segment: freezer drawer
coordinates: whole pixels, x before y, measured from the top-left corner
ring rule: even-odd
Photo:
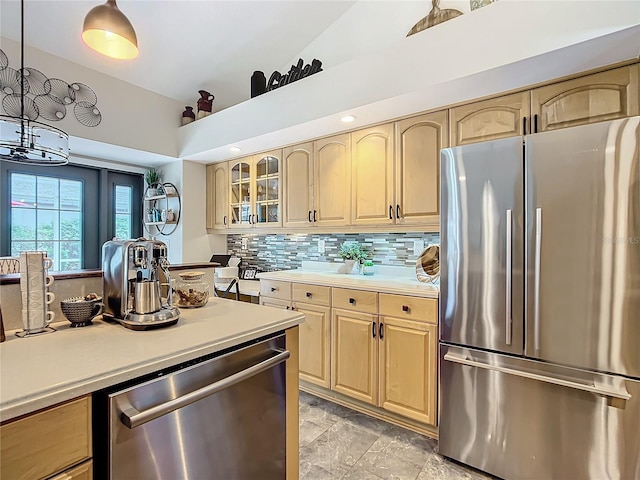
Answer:
[[[640,479],[640,381],[551,365],[541,362],[440,344],[440,408],[439,453],[505,479]]]

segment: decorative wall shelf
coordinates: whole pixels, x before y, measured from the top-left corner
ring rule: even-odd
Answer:
[[[147,187],[143,198],[144,230],[151,236],[163,235],[167,236],[173,233],[176,229],[179,222],[181,210],[181,201],[179,192],[176,186],[170,182],[166,182],[161,184],[153,184]],[[170,193],[149,194],[154,189],[164,192],[170,191]]]

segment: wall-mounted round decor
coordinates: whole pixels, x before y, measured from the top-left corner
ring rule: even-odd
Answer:
[[[50,78],[44,83],[48,85],[49,90],[50,88],[49,94],[55,97],[67,106],[75,101],[75,92],[68,83],[63,80],[55,78]]]
[[[66,115],[66,106],[57,98],[51,95],[40,95],[35,97],[34,101],[39,111],[40,116],[49,121],[58,121],[63,119]]]
[[[21,90],[21,78],[20,73],[16,70],[10,67],[6,67],[0,71],[0,89],[4,93],[8,95],[15,94],[20,94]],[[24,92],[25,94],[29,92],[29,86],[28,82],[24,82]]]
[[[83,125],[90,127],[94,127],[98,125],[101,121],[101,114],[98,108],[94,105],[84,102],[78,102],[74,107],[74,114],[77,120]]]
[[[6,54],[0,49],[0,70],[4,70],[8,65],[8,58]]]
[[[50,91],[50,84],[46,83],[48,79],[43,73],[36,69],[30,67],[26,67],[23,71],[24,78],[29,85],[29,92],[34,95],[47,95]]]
[[[90,87],[83,83],[76,82],[71,84],[71,88],[75,91],[75,102],[79,103],[83,102],[92,105],[96,105],[97,101],[97,95]]]
[[[33,100],[29,97],[20,95],[19,93],[7,95],[2,99],[2,106],[7,115],[15,117],[20,117],[22,108],[21,102],[21,98],[24,104],[24,110],[23,114],[25,119],[26,118],[33,121],[37,119],[39,115],[39,111]]]

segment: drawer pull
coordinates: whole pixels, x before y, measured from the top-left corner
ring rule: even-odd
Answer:
[[[355,298],[351,298],[353,297],[349,298],[349,303],[353,305],[355,305],[356,301]]]
[[[278,290],[278,288],[276,287],[271,287],[271,292],[274,292]]]
[[[312,297],[312,293],[310,292],[306,292],[306,296],[307,298],[311,298]]]
[[[402,311],[405,312],[409,312],[409,306],[405,305],[402,305]]]
[[[288,311],[290,308],[290,306],[287,305],[286,308]]]

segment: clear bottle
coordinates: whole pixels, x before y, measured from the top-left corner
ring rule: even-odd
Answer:
[[[179,273],[180,278],[176,283],[174,295],[174,304],[182,308],[191,308],[202,307],[207,303],[210,293],[210,284],[203,278],[206,273],[198,271],[188,271]]]

